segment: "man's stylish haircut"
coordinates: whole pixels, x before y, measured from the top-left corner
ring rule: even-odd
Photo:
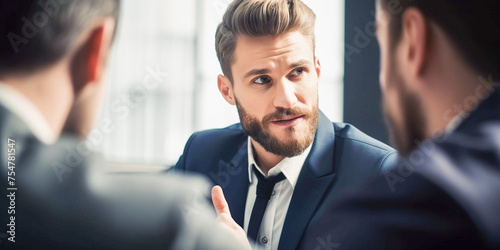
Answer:
[[[17,72],[16,73],[28,72],[51,65],[63,57],[69,52],[81,33],[100,18],[112,17],[118,20],[120,0],[4,0],[0,0],[0,74]]]
[[[454,44],[470,67],[474,68],[480,74],[485,77],[493,76],[493,81],[500,81],[500,12],[500,1],[496,0],[386,0],[380,0],[383,7],[387,9],[391,6],[396,8],[388,10],[391,17],[390,26],[390,40],[392,46],[396,45],[400,40],[402,33],[402,17],[405,10],[411,7],[417,8],[428,20],[432,21],[441,27]]]
[[[234,0],[228,7],[225,12],[222,22],[218,25],[216,33],[216,52],[223,72],[230,80],[233,84],[233,77],[231,67],[235,60],[234,54],[238,36],[243,35],[243,36],[256,37],[269,35],[274,36],[282,35],[293,30],[297,30],[311,39],[313,52],[315,45],[314,28],[316,16],[312,10],[299,0]]]

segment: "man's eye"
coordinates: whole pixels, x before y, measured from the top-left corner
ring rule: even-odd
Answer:
[[[303,68],[297,68],[299,69],[295,69],[290,73],[290,77],[298,77],[302,75],[304,73],[305,69]]]
[[[266,84],[270,82],[271,82],[271,78],[268,76],[261,76],[257,78],[253,81],[253,83],[260,84]]]

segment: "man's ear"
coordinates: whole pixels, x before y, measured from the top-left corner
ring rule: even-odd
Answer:
[[[415,8],[408,8],[403,15],[402,20],[402,30],[403,30],[401,46],[402,51],[400,59],[404,62],[403,66],[404,73],[409,74],[410,76],[415,78],[420,77],[425,69],[428,57],[429,50],[430,48],[428,39],[429,37],[429,29],[425,18],[421,12]]]
[[[218,75],[217,79],[218,85],[219,90],[224,98],[229,104],[234,105],[235,105],[235,99],[234,94],[233,87],[230,80],[226,77],[222,75]]]
[[[315,68],[318,78],[319,79],[321,75],[321,65],[320,61],[318,57],[316,57],[315,60]]]
[[[71,70],[74,86],[75,93],[79,93],[81,89],[88,85],[101,82],[105,72],[106,64],[110,50],[116,23],[114,19],[110,17],[111,18],[106,18],[94,24],[77,49],[72,59],[71,66]]]

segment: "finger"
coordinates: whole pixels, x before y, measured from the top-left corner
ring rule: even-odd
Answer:
[[[221,187],[219,186],[214,186],[212,189],[212,201],[215,208],[218,216],[219,216],[223,213],[225,213],[229,215],[230,216],[231,214],[227,203],[225,198]]]

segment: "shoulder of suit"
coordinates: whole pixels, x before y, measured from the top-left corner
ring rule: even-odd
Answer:
[[[345,123],[332,123],[335,131],[336,138],[338,138],[351,141],[362,146],[370,147],[384,151],[391,152],[396,152],[393,148],[380,141],[379,141],[372,137],[366,134],[351,124]]]
[[[228,127],[220,129],[214,129],[196,132],[191,136],[186,144],[183,155],[186,157],[186,165],[197,165],[203,163],[203,165],[216,164],[219,160],[224,159],[229,160],[246,141],[248,136],[244,132],[240,124],[235,124]]]

